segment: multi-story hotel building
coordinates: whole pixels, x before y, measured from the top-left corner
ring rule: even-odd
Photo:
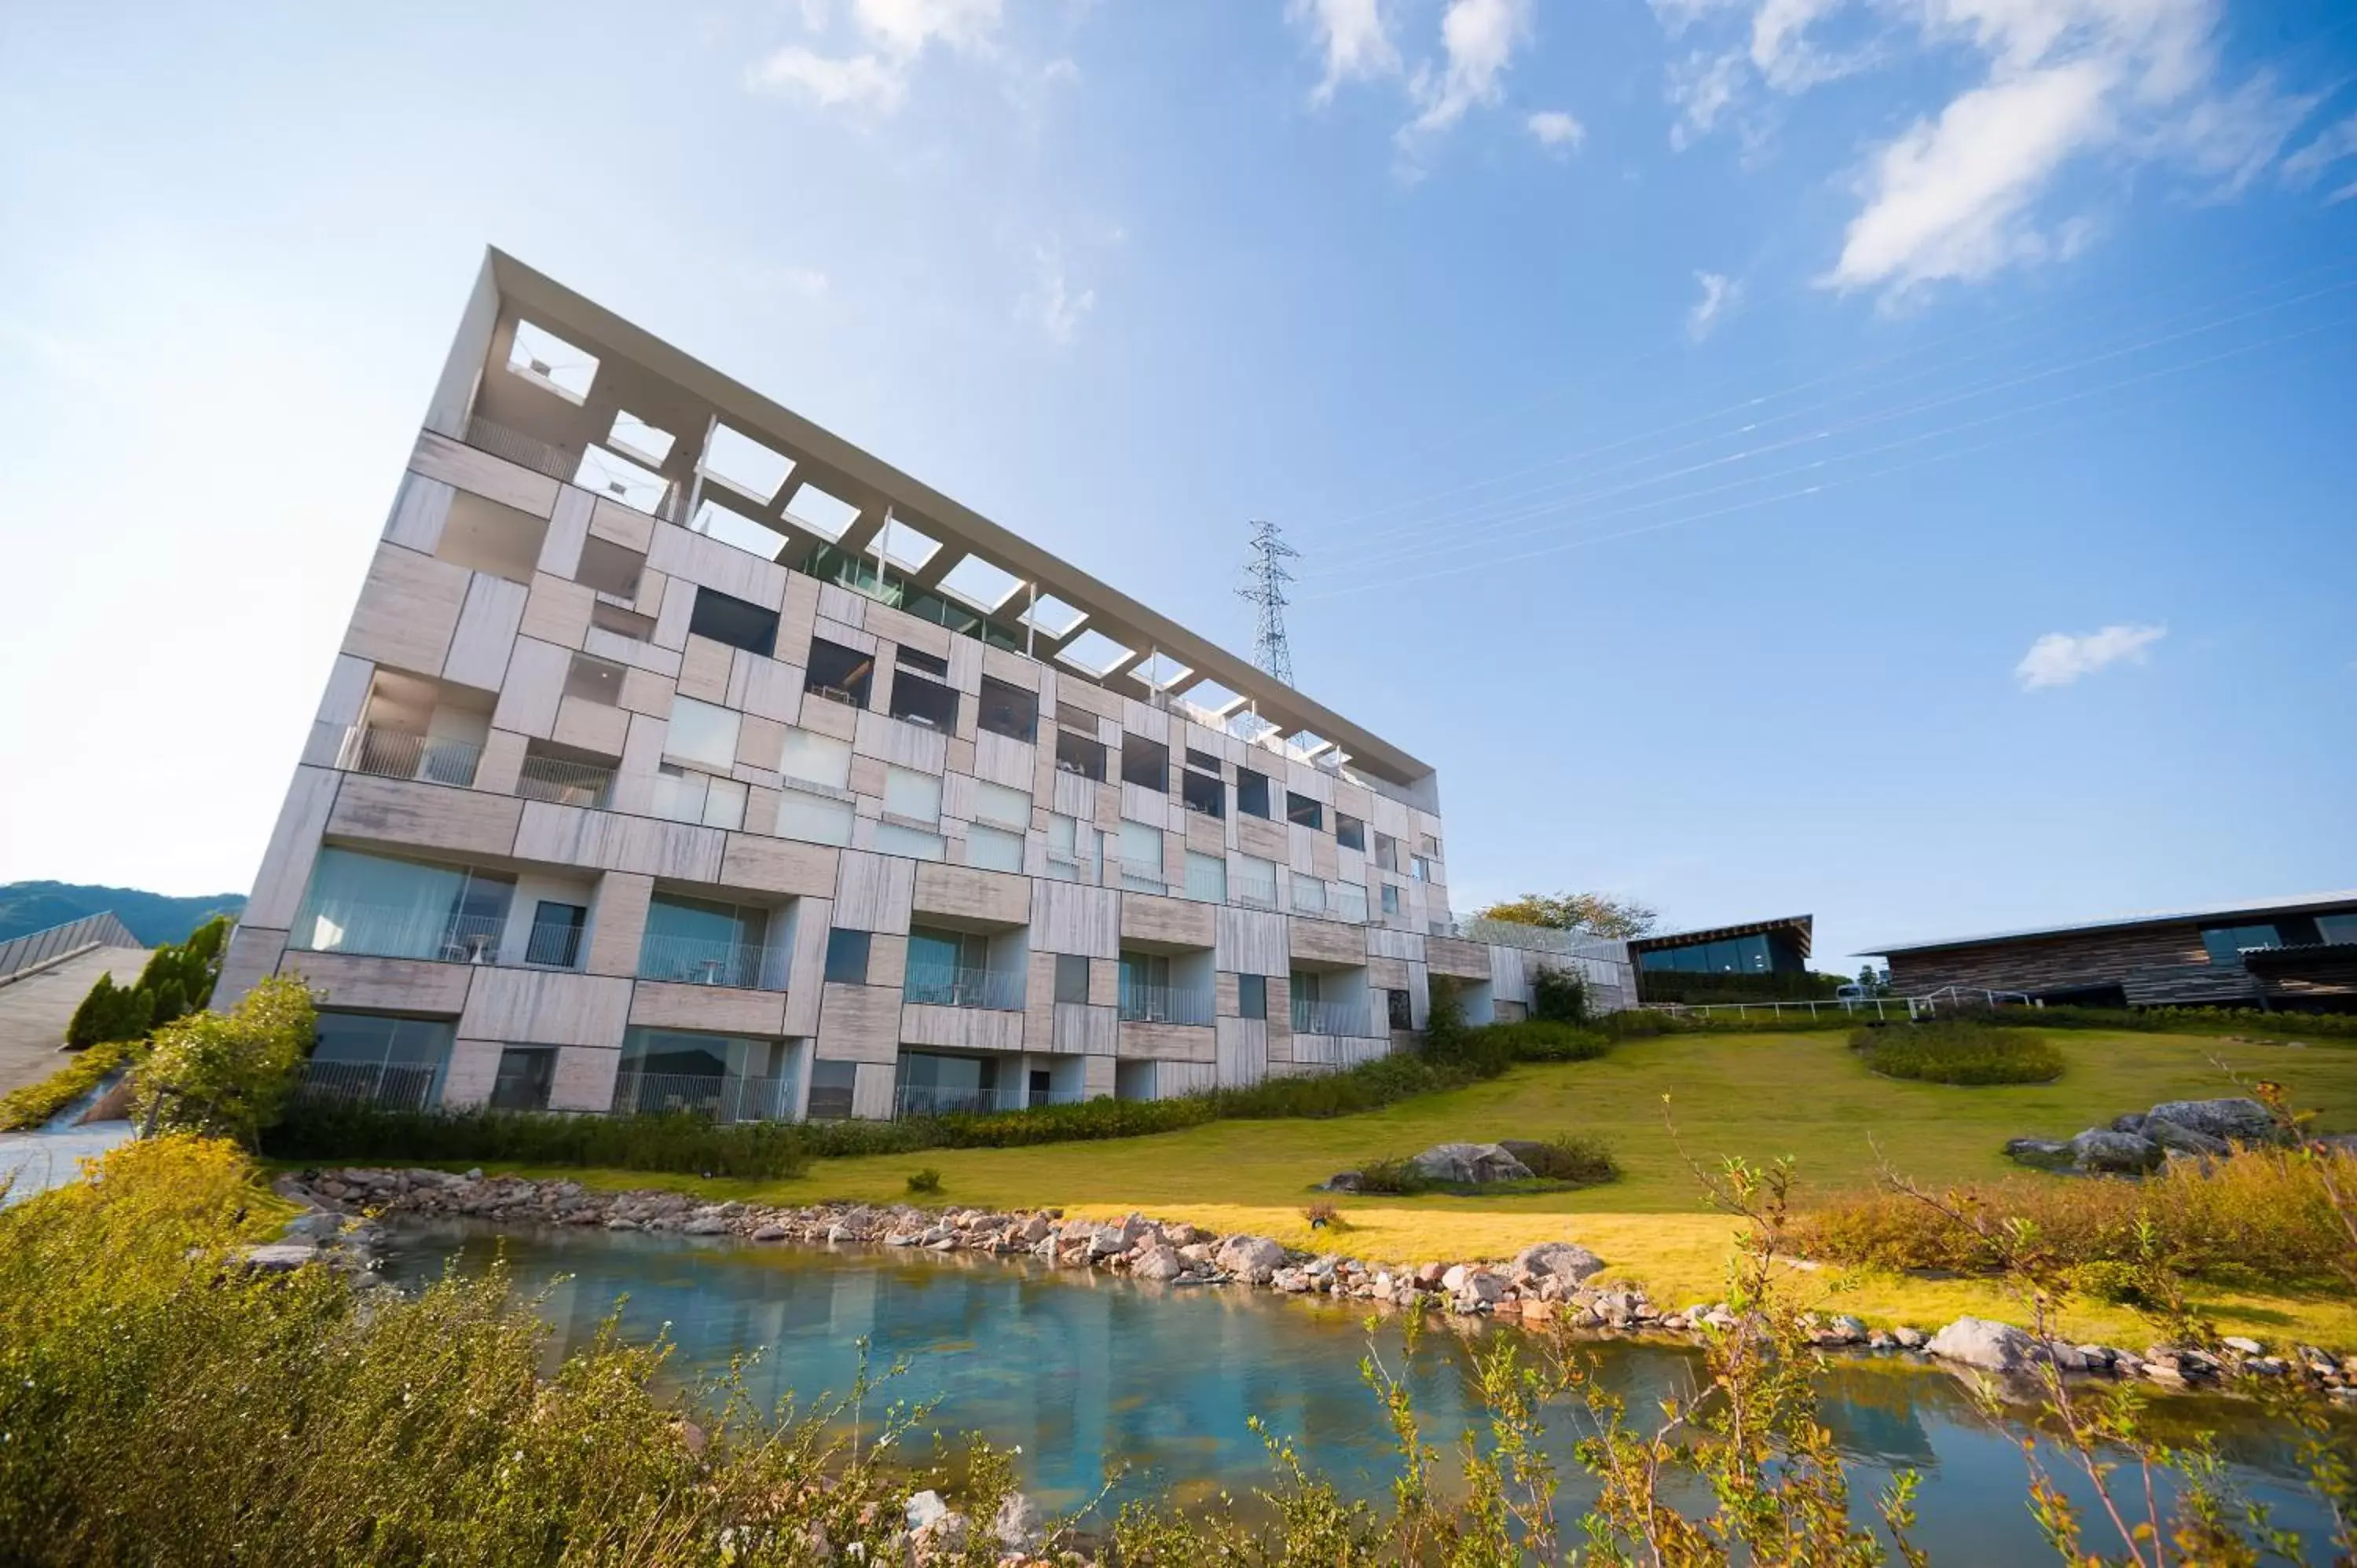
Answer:
[[[1171,1094],[1367,1060],[1423,1026],[1431,975],[1455,977],[1476,1021],[1525,1007],[1540,963],[1581,967],[1608,1006],[1631,993],[1624,949],[1534,931],[1454,936],[1434,769],[1200,637],[502,254],[490,252],[468,303],[226,962],[224,1000],[272,972],[301,974],[322,1000],[309,1088],[418,1103],[597,1111],[696,1105],[726,1116],[885,1116],[914,1109]]]

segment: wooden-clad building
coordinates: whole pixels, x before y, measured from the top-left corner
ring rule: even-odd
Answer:
[[[1948,988],[2023,993],[2040,1002],[2118,1006],[2214,1005],[2357,1010],[2357,890],[2286,899],[2110,918],[2061,927],[1884,946],[1864,950],[1888,959],[1894,990],[1922,996]]]

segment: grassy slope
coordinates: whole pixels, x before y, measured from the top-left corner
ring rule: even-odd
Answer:
[[[1319,1242],[1389,1262],[1504,1254],[1530,1241],[1568,1236],[1594,1248],[1622,1274],[1674,1304],[1719,1295],[1730,1222],[1702,1210],[1695,1180],[1662,1123],[1665,1094],[1685,1147],[1703,1159],[1795,1157],[1803,1198],[1871,1182],[1880,1149],[1899,1169],[1932,1185],[2009,1174],[1998,1146],[2015,1133],[2066,1134],[2162,1100],[2234,1093],[2213,1061],[2248,1079],[2276,1079],[2334,1129],[2357,1128],[2357,1049],[2325,1044],[2304,1049],[2182,1036],[2054,1031],[2069,1068],[2053,1084],[1964,1088],[1879,1079],[1865,1070],[1838,1033],[1672,1037],[1625,1044],[1602,1061],[1516,1069],[1504,1079],[1365,1115],[1323,1122],[1231,1122],[1156,1137],[1012,1150],[965,1150],[821,1162],[807,1177],[784,1183],[671,1183],[774,1202],[903,1198],[908,1172],[929,1164],[943,1173],[945,1202],[995,1208],[1055,1204],[1090,1214],[1136,1210],[1225,1230],[1255,1230],[1306,1247],[1313,1239],[1299,1213],[1311,1184],[1369,1157],[1412,1153],[1435,1142],[1585,1131],[1606,1138],[1627,1173],[1620,1183],[1585,1191],[1513,1197],[1340,1198],[1350,1232]],[[1988,1287],[1966,1283],[1862,1279],[1835,1305],[1871,1320],[1933,1326],[1968,1310],[2019,1319],[2023,1313]],[[2269,1337],[2294,1333],[2357,1347],[2357,1304],[2220,1296],[2207,1303],[2233,1326]],[[2150,1337],[2128,1312],[2091,1306],[2073,1314],[2074,1331],[2143,1345]],[[665,1178],[597,1172],[600,1185],[661,1185]]]

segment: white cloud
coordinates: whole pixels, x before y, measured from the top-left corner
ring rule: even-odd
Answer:
[[[2066,685],[2118,662],[2144,663],[2149,649],[2168,633],[2165,626],[2113,625],[2087,634],[2050,633],[2037,639],[2014,671],[2024,691]]]
[[[1472,106],[1497,102],[1501,94],[1500,81],[1516,48],[1531,28],[1531,0],[1450,0],[1440,24],[1446,63],[1438,71],[1428,66],[1419,69],[1413,87],[1422,111],[1402,134],[1437,132],[1454,124]]]
[[[1577,150],[1585,141],[1586,127],[1569,113],[1559,111],[1540,111],[1529,115],[1525,123],[1528,133],[1544,147],[1566,152]]]
[[[1286,14],[1297,24],[1310,28],[1325,59],[1325,75],[1311,95],[1312,102],[1329,102],[1343,82],[1367,81],[1400,73],[1403,65],[1388,29],[1380,0],[1291,0]]]
[[[1034,287],[1018,305],[1018,315],[1038,326],[1050,341],[1060,347],[1071,344],[1082,320],[1092,312],[1097,299],[1092,288],[1071,289],[1060,248],[1043,245],[1036,250],[1037,278]]]
[[[906,70],[870,53],[841,58],[821,56],[801,46],[788,46],[773,52],[748,70],[748,84],[759,90],[782,91],[802,97],[821,108],[843,107],[880,114],[891,114],[906,101]]]
[[[1698,271],[1695,274],[1701,295],[1686,314],[1685,327],[1690,340],[1699,343],[1711,334],[1725,317],[1739,306],[1743,290],[1741,283],[1722,274]]]
[[[1001,19],[1001,0],[854,0],[852,16],[872,49],[843,56],[822,55],[800,45],[783,47],[755,64],[747,74],[748,87],[796,95],[821,108],[842,108],[879,116],[893,114],[905,103],[913,63],[929,45],[937,42],[957,52],[986,56]],[[802,9],[804,25],[814,31],[823,30],[827,18],[824,7],[806,3]]]
[[[1833,79],[1887,65],[1921,72],[1926,56],[1961,53],[1976,65],[1971,80],[1867,155],[1857,184],[1859,204],[1824,285],[1904,292],[1935,281],[1975,282],[2015,264],[2067,254],[2072,214],[2046,211],[2066,170],[2101,156],[2118,166],[2171,164],[2232,196],[2269,167],[2316,101],[2284,92],[2264,70],[2231,85],[2220,81],[2217,37],[2225,0],[1653,0],[1657,18],[1673,38],[1700,31],[1718,43],[1686,54],[1668,73],[1674,146],[1685,147],[1735,116],[1748,127],[1759,123],[1744,107],[1755,94],[1795,96]]]
[[[2329,126],[2283,161],[2280,173],[2287,181],[2300,188],[2314,184],[2331,166],[2357,157],[2357,113],[2353,113]],[[2334,191],[2327,200],[2338,202],[2357,193],[2357,184]]]

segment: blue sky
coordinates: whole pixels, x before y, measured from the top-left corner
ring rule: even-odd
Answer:
[[[1813,910],[1828,965],[1870,941],[2357,884],[2357,26],[2328,0],[2233,5],[2193,0],[1308,0],[1260,6],[976,0],[811,0],[748,6],[74,6],[35,0],[0,17],[0,408],[8,486],[0,879],[38,875],[210,892],[248,882],[481,246],[493,242],[1234,648],[1249,643],[1250,609],[1232,596],[1248,518],[1275,519],[1304,553],[1290,627],[1302,686],[1440,768],[1456,901],[1571,886],[1633,893],[1684,925]]]

